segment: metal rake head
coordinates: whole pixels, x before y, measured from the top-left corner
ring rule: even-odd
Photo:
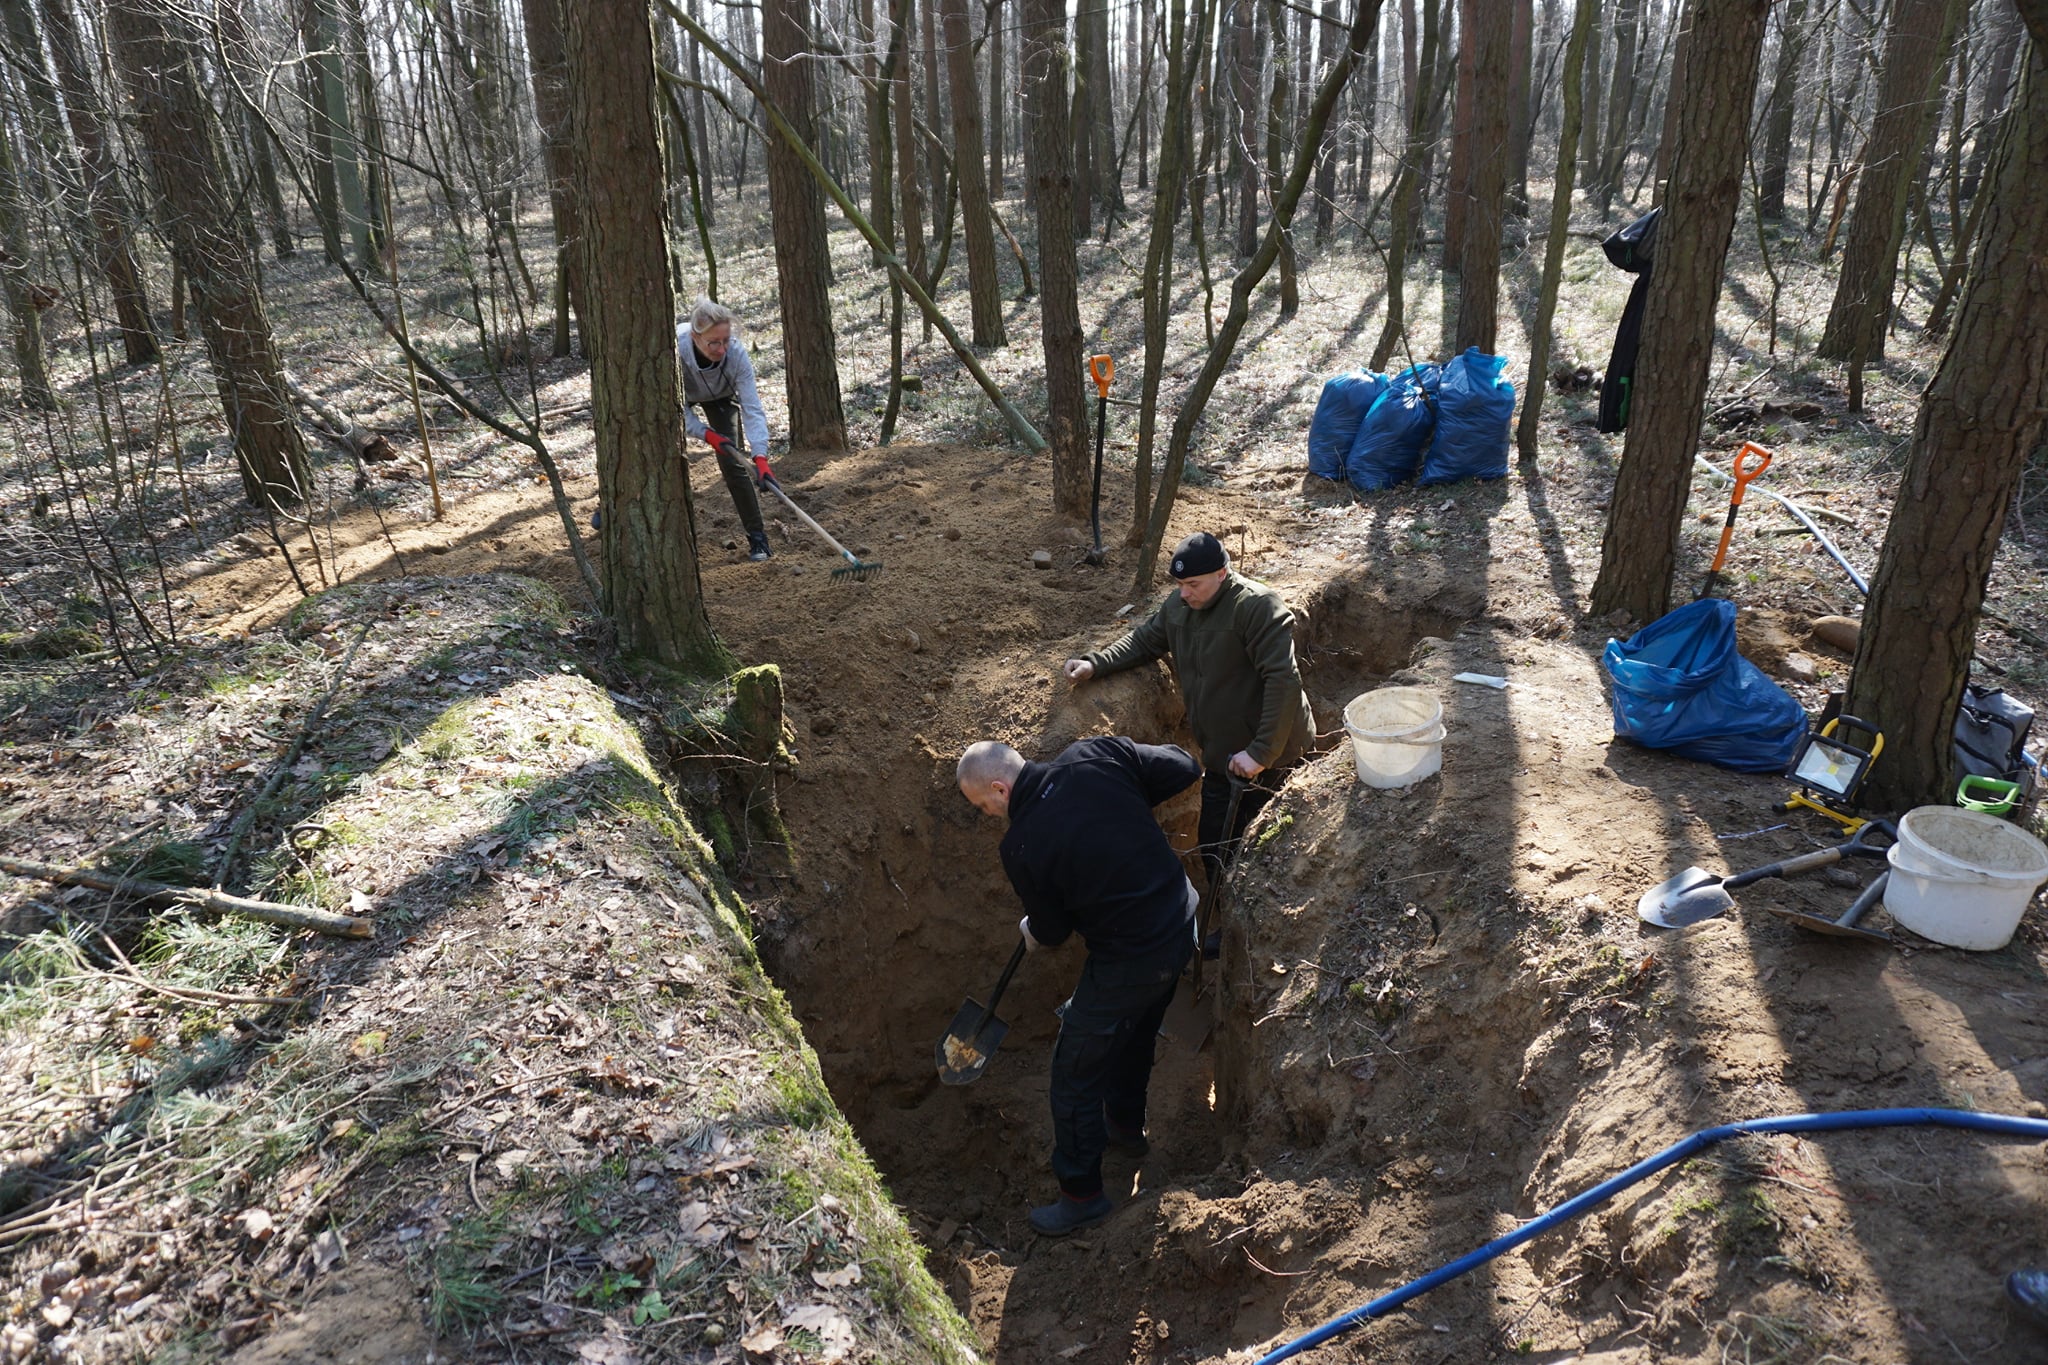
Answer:
[[[881,572],[883,565],[878,562],[870,562],[856,560],[846,566],[833,570],[830,576],[835,581],[851,580],[864,581]]]

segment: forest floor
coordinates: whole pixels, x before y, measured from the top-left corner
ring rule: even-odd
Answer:
[[[987,991],[1014,937],[1014,906],[993,853],[1000,830],[957,797],[951,762],[968,741],[1000,737],[1039,757],[1091,732],[1167,740],[1183,734],[1172,686],[1149,672],[1070,690],[1058,660],[1111,638],[1156,595],[1134,595],[1123,538],[1134,418],[1112,408],[1105,569],[1085,566],[1086,529],[1051,515],[1049,471],[1014,448],[942,345],[913,351],[923,383],[894,446],[872,445],[887,348],[860,247],[841,241],[842,367],[858,450],[777,455],[791,496],[883,572],[867,583],[833,581],[830,551],[771,507],[774,561],[749,565],[709,459],[693,451],[707,606],[730,650],[783,668],[796,765],[778,784],[790,847],[741,849],[734,861],[765,959],[822,1060],[826,1079],[992,1359],[1024,1365],[1233,1359],[1418,1276],[1701,1126],[1777,1112],[1922,1104],[2048,1115],[2048,933],[2036,911],[2005,950],[1962,954],[1900,932],[1894,949],[1804,936],[1765,912],[1775,904],[1834,915],[1855,895],[1853,874],[1764,884],[1729,914],[1679,934],[1649,930],[1632,913],[1642,891],[1688,863],[1734,869],[1832,843],[1832,825],[1771,812],[1784,781],[1729,773],[1616,742],[1604,697],[1599,650],[1629,626],[1585,614],[1619,441],[1595,433],[1590,391],[1548,393],[1541,458],[1499,482],[1357,495],[1304,477],[1306,425],[1323,377],[1364,362],[1382,301],[1372,257],[1341,247],[1306,263],[1303,312],[1282,324],[1267,292],[1205,424],[1172,534],[1206,527],[1302,611],[1302,668],[1326,733],[1349,698],[1386,680],[1432,687],[1448,722],[1443,774],[1401,792],[1359,786],[1344,748],[1305,764],[1262,820],[1237,878],[1222,965],[1227,1006],[1207,1051],[1163,1040],[1145,1160],[1110,1164],[1120,1209],[1103,1227],[1061,1243],[1034,1239],[1022,1215],[1051,1191],[1044,1069],[1077,952],[1032,957],[1003,1004],[1012,1031],[985,1078],[962,1090],[936,1084],[930,1048],[962,997]],[[2040,1147],[1939,1130],[1751,1140],[1711,1151],[1311,1359],[1776,1362],[2025,1361],[2048,1348],[2001,1310],[2001,1274],[2048,1256],[2048,1170]],[[1779,357],[1762,350],[1764,279],[1739,237],[1702,450],[1720,463],[1745,438],[1778,452],[1767,484],[1816,509],[1850,561],[1871,572],[1931,350],[1905,326],[1859,417],[1843,412],[1838,374],[1802,355],[1827,306],[1826,267],[1790,259]],[[318,528],[327,574],[343,581],[514,569],[577,593],[559,518],[520,452],[464,428],[442,446],[447,515],[433,522],[418,480],[376,480],[379,507],[341,505]],[[1848,658],[1808,635],[1814,617],[1858,612],[1856,591],[1811,541],[1752,499],[1730,559],[1745,654],[1814,710]],[[68,686],[14,689],[50,740],[9,754],[7,844],[22,851],[102,844],[111,811],[45,799],[66,760],[61,725],[107,719]],[[300,592],[244,522],[177,569],[173,589],[214,635],[269,637]],[[1553,369],[1600,368],[1627,281],[1604,266],[1592,231],[1573,240]],[[1137,371],[1130,232],[1083,249],[1089,341]],[[762,368],[772,428],[782,430],[769,253],[741,233],[722,267]],[[538,367],[539,406],[555,411],[579,526],[596,504],[581,365]],[[2043,553],[2028,486],[1998,566],[1991,600],[2023,626],[2043,629]],[[403,438],[409,417],[363,329],[330,378],[329,399]],[[1705,569],[1726,495],[1697,480],[1681,554],[1681,596]],[[2042,701],[2048,660],[1987,629],[1980,649],[2022,700]],[[990,370],[1030,402],[1037,311],[1022,302]],[[340,309],[323,270],[295,266],[284,329]],[[1502,352],[1521,358],[1536,255],[1510,262]],[[1199,282],[1177,297],[1170,378],[1190,375],[1202,342]],[[1415,355],[1436,352],[1436,281],[1416,276]],[[1183,799],[1161,813],[1184,846],[1194,817]],[[1451,682],[1463,670],[1507,676],[1505,693]],[[735,1346],[700,1344],[682,1359],[740,1359]],[[10,563],[24,597],[37,570]]]

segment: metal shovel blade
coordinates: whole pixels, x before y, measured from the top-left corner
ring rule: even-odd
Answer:
[[[979,1079],[1008,1029],[1006,1022],[988,1012],[986,1007],[969,997],[961,1007],[944,1036],[936,1046],[935,1060],[940,1081],[950,1085],[964,1085]]]
[[[1184,975],[1176,986],[1176,992],[1161,1023],[1160,1032],[1186,1045],[1190,1051],[1199,1052],[1206,1044],[1215,1026],[1216,1016],[1213,1000],[1202,996],[1198,973],[1194,978]]]
[[[1768,908],[1773,915],[1788,921],[1798,928],[1825,935],[1888,945],[1894,941],[1887,932],[1862,928],[1858,924],[1828,919],[1795,909],[1772,906]]]
[[[1723,886],[1723,878],[1694,865],[1645,892],[1639,901],[1638,914],[1643,921],[1666,928],[1681,928],[1718,915],[1733,905],[1732,898]]]

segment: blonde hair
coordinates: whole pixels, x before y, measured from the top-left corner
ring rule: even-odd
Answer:
[[[693,306],[690,325],[693,336],[700,336],[722,324],[735,324],[735,317],[730,309],[706,295],[700,295]]]

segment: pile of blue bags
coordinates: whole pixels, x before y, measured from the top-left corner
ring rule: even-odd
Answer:
[[[1473,347],[1443,366],[1420,363],[1389,377],[1361,369],[1326,380],[1309,432],[1310,474],[1329,480],[1345,479],[1362,491],[1374,491],[1414,480],[1426,485],[1471,478],[1498,479],[1507,473],[1510,424],[1516,393],[1504,376],[1507,359],[1486,354]]]
[[[1807,716],[1800,704],[1737,651],[1735,604],[1723,599],[1705,598],[1675,609],[1624,641],[1608,640],[1602,660],[1612,686],[1611,702],[1616,736],[1740,772],[1781,772],[1786,769],[1807,729]]]

